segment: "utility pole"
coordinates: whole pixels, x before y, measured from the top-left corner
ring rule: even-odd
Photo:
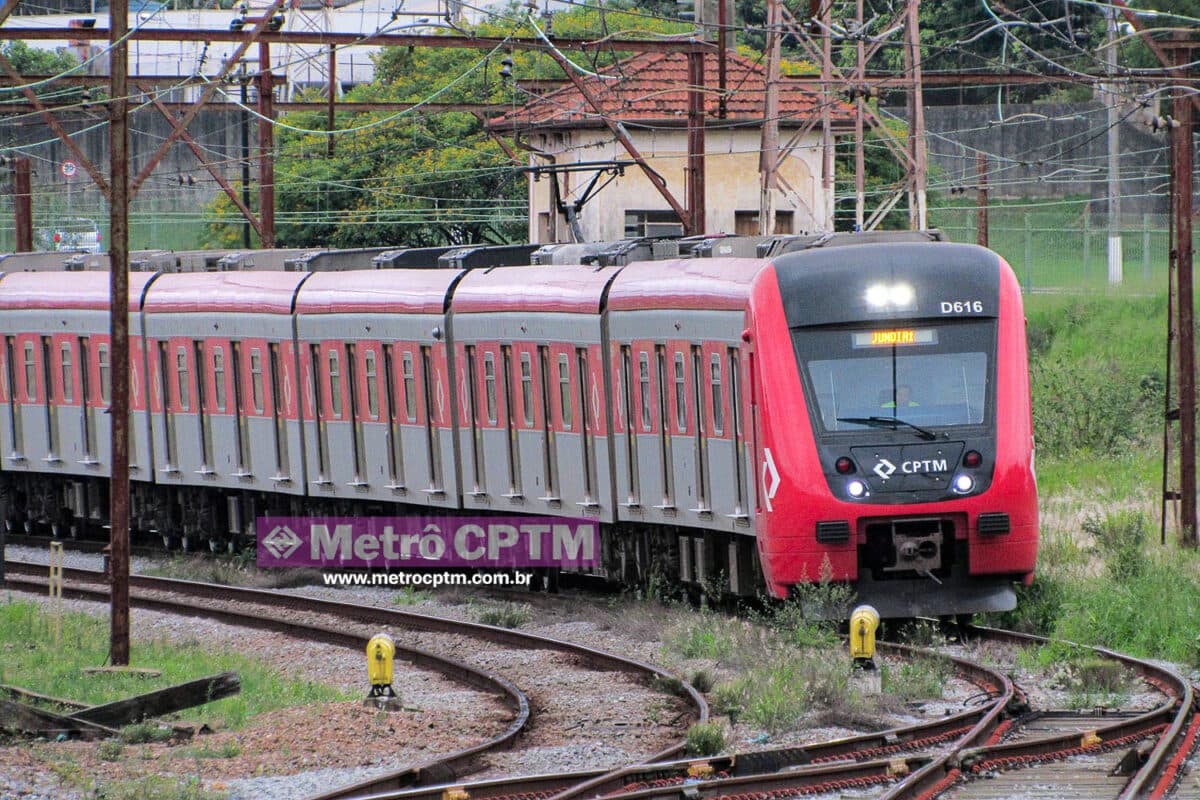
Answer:
[[[1172,101],[1174,126],[1171,130],[1174,247],[1172,251],[1177,290],[1176,300],[1178,341],[1178,376],[1180,463],[1180,481],[1179,490],[1181,519],[1180,544],[1193,548],[1197,546],[1196,405],[1193,261],[1193,107],[1189,91],[1175,90]],[[1190,62],[1192,50],[1190,43],[1181,42],[1174,48],[1175,64],[1182,69]]]
[[[855,231],[864,231],[865,219],[865,178],[864,93],[866,88],[865,73],[866,63],[864,33],[864,0],[856,0],[856,16],[857,34],[855,43],[856,67],[856,79],[862,83],[852,88],[855,108]]]
[[[977,244],[983,247],[989,247],[989,225],[988,214],[989,210],[988,175],[988,158],[984,152],[980,151],[977,155],[977,187],[978,191],[977,212]]]
[[[779,159],[779,104],[781,11],[780,0],[767,0],[767,21],[765,105],[760,152],[760,186],[759,235],[766,236],[775,232],[775,191],[777,184],[777,167]]]
[[[33,251],[31,187],[31,165],[28,157],[18,156],[12,160],[15,226],[15,252],[29,252]]]
[[[110,169],[110,309],[111,362],[110,413],[111,448],[110,507],[110,594],[111,608],[110,663],[114,666],[128,666],[130,657],[129,579],[130,560],[129,427],[130,354],[129,339],[129,270],[128,213],[129,200],[128,127],[128,0],[110,0]]]
[[[274,168],[273,151],[274,114],[273,109],[273,76],[270,55],[270,45],[266,42],[259,42],[259,62],[260,78],[258,104],[259,117],[258,126],[260,158],[259,171],[259,195],[260,199],[261,247],[265,249],[275,248]]]
[[[249,130],[248,93],[248,78],[244,61],[239,63],[240,100],[241,104],[240,115],[241,155],[241,193],[243,205],[249,208],[250,202],[250,191],[249,187],[250,177]],[[251,223],[248,218],[244,221],[243,232],[243,246],[246,250],[251,248]]]
[[[1114,78],[1116,71],[1117,48],[1116,44],[1117,32],[1116,9],[1110,6],[1106,11],[1107,27],[1107,50],[1105,69],[1108,79],[1103,86],[1104,100],[1107,111],[1108,187],[1108,282],[1112,285],[1119,285],[1123,279],[1123,259],[1121,229],[1121,214],[1119,102]]]
[[[926,195],[927,177],[927,155],[925,143],[925,120],[923,108],[923,88],[919,20],[919,0],[908,0],[905,31],[907,43],[905,50],[912,80],[912,89],[909,95],[910,101],[909,131],[908,144],[912,165],[910,175],[911,193],[916,203],[910,207],[910,226],[916,230],[924,230],[928,228]]]

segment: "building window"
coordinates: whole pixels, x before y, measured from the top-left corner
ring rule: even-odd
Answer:
[[[759,211],[735,211],[735,233],[739,235],[754,236],[759,235]],[[775,215],[775,225],[774,234],[794,234],[794,212],[790,210],[776,210]]]
[[[683,224],[673,210],[626,210],[625,215],[625,234],[626,238],[647,237],[682,236],[684,232]]]

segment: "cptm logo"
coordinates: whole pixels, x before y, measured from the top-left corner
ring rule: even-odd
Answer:
[[[263,546],[277,559],[285,559],[303,544],[299,536],[291,529],[285,525],[280,525],[275,527],[266,535],[262,541]]]

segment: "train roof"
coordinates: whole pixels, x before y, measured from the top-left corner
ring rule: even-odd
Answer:
[[[296,300],[296,311],[303,314],[355,313],[406,313],[439,314],[444,311],[447,293],[462,274],[462,270],[443,269],[437,270],[410,269],[406,270],[360,270],[345,272],[314,273],[301,287]]]
[[[69,310],[95,310],[108,311],[110,307],[110,276],[108,272],[17,272],[4,274],[0,281],[0,309],[9,310],[40,309]],[[130,273],[129,278],[129,299],[131,312],[141,310],[146,287],[155,276],[149,273]]]
[[[201,272],[161,275],[147,296],[144,306],[146,313],[220,312],[290,314],[298,287],[311,274],[290,272]]]
[[[544,266],[503,267],[486,270],[472,271],[466,275],[455,290],[452,309],[455,313],[519,311],[582,313],[599,313],[606,288],[621,268],[561,265]]]
[[[769,262],[764,258],[714,258],[676,259],[650,262],[637,262],[626,266],[614,282],[609,294],[607,308],[613,310],[681,309],[686,310],[736,310],[744,308],[755,276]]]

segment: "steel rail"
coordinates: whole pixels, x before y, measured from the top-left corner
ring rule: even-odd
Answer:
[[[1151,753],[1119,795],[1124,800],[1132,800],[1146,796],[1161,797],[1167,789],[1155,783],[1163,772],[1168,758],[1187,756],[1181,745],[1185,740],[1194,745],[1194,738],[1187,735],[1194,712],[1195,697],[1191,684],[1172,669],[1101,647],[1060,642],[1069,646],[1086,649],[1130,667],[1146,681],[1167,696],[1168,700],[1155,709],[1094,729],[1094,737],[1084,742],[1078,732],[1035,738],[1007,744],[992,742],[978,747],[965,743],[940,757],[886,794],[884,800],[932,799],[951,787],[968,773],[981,771],[989,766],[1014,767],[1030,759],[1055,760],[1082,753],[1091,753],[1130,743],[1162,731]],[[1054,641],[1045,637],[972,625],[967,633],[1020,646],[1044,645]]]
[[[969,660],[917,648],[880,642],[878,649],[911,658],[915,656],[933,657],[953,662],[958,674],[987,693],[989,700],[976,707],[933,721],[855,736],[802,745],[714,757],[697,757],[632,766],[612,771],[539,775],[415,789],[373,795],[370,800],[438,800],[451,796],[480,800],[515,800],[585,798],[639,798],[723,794],[738,790],[747,792],[792,786],[813,788],[824,785],[836,789],[892,782],[931,761],[931,757],[916,757],[903,754],[953,743],[983,720],[1012,705],[1017,692],[1004,674]],[[707,776],[719,776],[719,780],[698,783]],[[848,769],[861,764],[861,770]]]
[[[464,636],[523,649],[547,649],[569,653],[596,667],[679,683],[698,720],[703,722],[708,716],[708,706],[702,695],[691,685],[650,664],[575,643],[530,633],[476,623],[430,616],[407,611],[318,599],[287,592],[212,584],[142,575],[130,575],[130,588],[188,594],[192,596],[224,601],[255,603],[297,611],[332,615],[365,624],[372,623],[428,632]],[[419,784],[410,780],[398,781],[391,775],[373,779],[317,796],[323,800],[393,791],[438,780],[450,780],[458,776],[434,776],[427,771],[421,775]],[[102,584],[105,575],[96,571],[68,568],[63,571],[64,580]],[[681,741],[645,758],[646,764],[678,757],[686,748],[686,742]],[[10,574],[40,574],[46,569],[44,565],[7,561]]]
[[[396,641],[396,657],[420,667],[437,672],[458,683],[501,696],[514,713],[512,720],[500,734],[477,744],[392,773],[387,777],[404,785],[419,785],[424,782],[451,780],[483,753],[509,745],[527,726],[531,718],[530,704],[524,692],[510,681],[499,674]],[[335,627],[278,619],[223,608],[201,607],[182,600],[174,601],[131,593],[131,604],[136,607],[177,615],[205,617],[238,626],[280,632],[292,637],[365,651],[366,638]],[[29,576],[23,566],[10,562],[7,583],[10,588],[46,590],[48,580]],[[63,596],[68,598],[105,601],[109,594],[107,586],[88,587],[64,583]]]

